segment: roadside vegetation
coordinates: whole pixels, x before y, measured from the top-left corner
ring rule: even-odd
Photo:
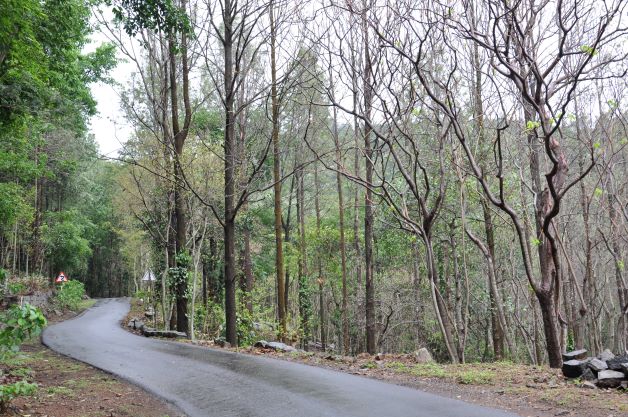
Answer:
[[[628,354],[628,284],[625,268],[628,249],[628,117],[626,0],[523,1],[477,0],[460,2],[387,0],[329,3],[286,0],[25,0],[0,2],[0,294],[11,304],[26,296],[51,290],[51,282],[63,271],[70,281],[56,288],[55,309],[85,308],[84,291],[93,297],[135,296],[143,300],[135,314],[153,328],[182,332],[193,342],[246,348],[263,339],[333,356],[408,354],[426,348],[436,361],[429,365],[388,364],[387,371],[423,378],[445,378],[461,386],[486,386],[501,380],[491,364],[560,369],[565,351],[586,348],[590,357],[609,349],[620,357]],[[98,107],[91,89],[100,83],[116,90],[121,117],[130,130],[123,139],[113,127],[110,139],[121,142],[118,152],[102,156],[88,126]],[[133,68],[120,80],[110,79],[118,61]],[[97,30],[109,41],[92,44]],[[372,357],[364,369],[381,369]],[[25,393],[26,384],[6,394]]]

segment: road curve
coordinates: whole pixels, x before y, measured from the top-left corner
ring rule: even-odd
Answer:
[[[358,417],[374,416],[393,417],[515,417],[515,415],[379,381],[300,364],[136,336],[122,329],[119,324],[129,310],[129,299],[103,299],[77,318],[50,326],[43,333],[43,343],[56,351],[122,377],[173,403],[190,417],[228,416],[239,417],[267,416],[280,417],[316,417],[321,416]]]

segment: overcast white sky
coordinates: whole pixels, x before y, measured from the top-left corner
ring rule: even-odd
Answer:
[[[102,83],[98,83],[91,86],[92,93],[97,102],[98,114],[91,119],[90,130],[95,136],[97,142],[102,155],[114,157],[117,156],[119,151],[132,133],[132,129],[125,119],[123,114],[120,109],[120,103],[119,96],[114,85],[107,85]],[[124,86],[130,78],[130,75],[134,68],[133,64],[119,61],[117,66],[110,75],[115,80]],[[97,46],[108,40],[103,34],[96,31],[92,36],[92,42],[85,47],[85,52],[93,51]]]

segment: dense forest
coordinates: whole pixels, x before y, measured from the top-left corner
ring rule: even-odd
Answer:
[[[624,264],[628,246],[628,201],[626,101],[628,2],[620,0],[467,0],[455,3],[426,0],[295,2],[284,0],[0,0],[0,266],[5,284],[10,276],[53,278],[61,269],[99,298],[133,294],[152,303],[161,326],[185,332],[191,338],[223,338],[232,345],[248,345],[268,335],[307,349],[326,349],[345,354],[412,351],[426,346],[438,360],[454,362],[507,360],[560,367],[564,350],[585,347],[596,354],[606,348],[623,353],[628,346],[628,285]],[[120,96],[119,104],[133,131],[117,157],[102,157],[87,124],[97,108],[89,87],[98,82],[110,83]],[[119,60],[135,67],[126,80],[112,80],[109,74]],[[109,39],[92,53],[83,52],[95,30]]]

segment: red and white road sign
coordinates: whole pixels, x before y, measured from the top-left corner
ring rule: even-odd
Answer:
[[[57,283],[61,283],[66,282],[68,281],[67,277],[63,271],[59,273],[55,281]]]

